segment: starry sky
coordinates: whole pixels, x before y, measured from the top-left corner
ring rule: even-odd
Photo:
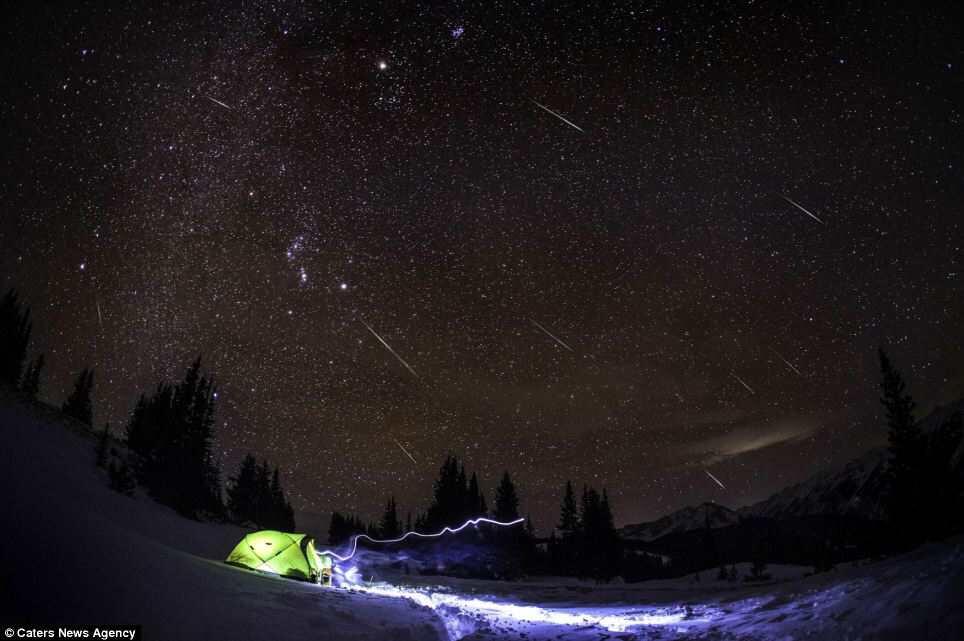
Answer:
[[[923,409],[964,395],[962,260],[964,34],[950,7],[905,8],[896,3],[658,2],[303,2],[24,2],[4,9],[0,287],[17,286],[35,313],[34,349],[48,358],[42,398],[60,404],[82,366],[95,367],[95,422],[121,428],[138,396],[164,378],[178,378],[199,352],[218,383],[217,456],[229,474],[247,451],[280,464],[303,524],[320,523],[333,508],[375,518],[391,493],[404,511],[424,509],[441,461],[450,452],[478,472],[489,496],[502,470],[509,469],[539,532],[554,524],[565,479],[609,489],[618,524],[649,519],[694,502],[745,505],[886,440],[877,406],[875,347],[886,342]]]

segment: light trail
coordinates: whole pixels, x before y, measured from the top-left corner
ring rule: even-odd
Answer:
[[[417,462],[413,456],[409,452],[397,439],[393,438],[393,439],[400,449],[411,459],[413,463],[417,464]]]
[[[548,330],[542,325],[538,322],[530,318],[530,320],[534,325],[551,338],[557,343],[569,351],[574,353],[574,350],[563,341],[557,337]]]
[[[367,324],[364,320],[359,320],[375,337],[411,374],[417,378],[420,378],[413,368],[403,359],[401,357],[372,327]]]
[[[472,631],[465,629],[462,622],[466,618],[485,621],[494,627],[521,625],[554,625],[580,628],[589,627],[598,627],[610,632],[620,633],[637,626],[662,626],[705,622],[705,618],[688,616],[684,608],[649,608],[641,613],[638,607],[628,612],[609,607],[587,608],[583,610],[572,608],[549,608],[511,603],[476,597],[470,597],[425,589],[402,587],[382,583],[371,585],[355,585],[348,588],[354,591],[390,598],[404,598],[436,612],[441,618],[451,639],[459,639],[470,635]]]
[[[232,107],[221,101],[206,94],[203,95],[211,101],[221,106],[226,109],[234,111]]]
[[[707,470],[704,470],[705,473],[722,488],[726,490],[726,487],[717,477]]]
[[[775,349],[771,348],[769,349],[776,355],[793,371],[799,376],[803,377],[803,374],[791,363],[778,352]]]
[[[572,122],[553,110],[538,102],[534,100],[531,100],[534,104],[557,118],[568,125],[574,128],[582,133],[585,133],[585,131],[577,125]]]
[[[784,195],[780,196],[787,202],[803,212],[821,224],[826,224],[821,219],[801,205],[795,201]]]
[[[319,551],[315,554],[330,556],[342,562],[350,560],[356,554],[358,539],[365,539],[376,544],[400,543],[410,537],[431,538],[439,538],[447,534],[456,534],[471,525],[475,526],[482,522],[502,527],[507,527],[523,523],[525,519],[520,518],[507,523],[484,517],[478,517],[470,520],[455,528],[445,527],[439,532],[432,534],[425,534],[414,531],[407,532],[401,536],[393,539],[375,539],[365,534],[358,534],[352,537],[349,554],[342,556],[331,550]]]
[[[755,395],[755,392],[746,382],[733,372],[730,373],[736,380],[740,382],[743,387],[744,387],[750,392]]]

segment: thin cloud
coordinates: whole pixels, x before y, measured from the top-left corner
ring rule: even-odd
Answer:
[[[818,431],[821,427],[821,423],[813,418],[801,417],[788,417],[764,424],[750,425],[731,429],[727,433],[702,440],[687,447],[686,454],[697,459],[688,461],[688,465],[712,465],[728,459],[778,445],[796,442],[806,438]]]

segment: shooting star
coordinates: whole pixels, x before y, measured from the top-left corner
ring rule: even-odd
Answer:
[[[233,110],[233,108],[225,103],[221,101],[206,94],[203,95],[211,101],[229,110]]]
[[[733,372],[730,373],[736,380],[740,382],[742,386],[746,388],[749,392],[755,395],[755,392],[746,382]]]
[[[722,488],[726,490],[726,487],[717,477],[707,470],[704,470],[705,473]]]
[[[791,363],[778,352],[775,349],[771,348],[769,349],[782,360],[791,370],[795,372],[798,376],[803,377],[803,374]]]
[[[531,100],[534,104],[557,118],[568,125],[574,128],[582,133],[586,133],[583,129],[553,110],[538,102],[534,100]]]
[[[398,446],[412,461],[414,463],[417,465],[417,461],[415,459],[410,453],[398,440],[393,438],[394,441]]]
[[[376,338],[411,374],[417,378],[420,378],[413,368],[403,359],[398,354],[391,346],[364,321],[360,319],[360,321]]]
[[[826,224],[821,219],[801,205],[795,201],[784,195],[780,196],[787,202],[803,212],[821,224]]]
[[[102,316],[101,307],[98,300],[95,299],[96,306],[98,317],[99,322],[102,333],[104,329]]]
[[[563,341],[550,332],[542,325],[533,319],[530,318],[530,320],[534,325],[551,338],[557,343],[569,351],[574,353],[574,350]]]

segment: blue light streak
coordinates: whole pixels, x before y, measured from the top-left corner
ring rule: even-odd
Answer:
[[[503,522],[483,517],[478,517],[470,520],[455,528],[445,527],[440,531],[432,534],[425,534],[414,531],[410,531],[397,538],[391,539],[375,539],[365,534],[357,534],[352,537],[350,552],[344,556],[340,555],[332,550],[317,551],[316,554],[330,556],[341,562],[349,561],[356,553],[359,539],[364,539],[376,544],[386,544],[403,542],[409,537],[432,538],[438,538],[448,534],[456,534],[471,525],[476,526],[480,523],[485,523],[502,527],[507,527],[523,523],[525,519],[519,518],[510,522]]]

